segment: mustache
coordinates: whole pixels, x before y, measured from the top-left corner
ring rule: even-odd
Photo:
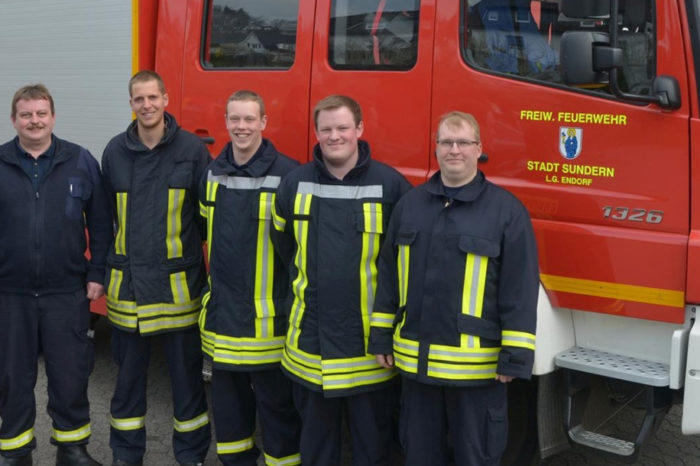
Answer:
[[[42,124],[31,124],[27,126],[27,129],[31,130],[34,129],[42,129],[46,126]]]

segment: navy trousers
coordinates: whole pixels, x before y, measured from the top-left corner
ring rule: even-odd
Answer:
[[[147,373],[152,341],[157,338],[162,345],[170,375],[173,403],[173,451],[178,462],[203,462],[206,456],[211,437],[204,386],[201,372],[202,366],[201,344],[198,328],[193,327],[154,336],[142,336],[137,333],[126,332],[116,328],[112,329],[112,349],[114,360],[118,367],[117,381],[111,404],[110,444],[114,458],[132,462],[139,462],[145,453],[146,443],[146,428],[145,424]]]
[[[40,343],[43,350],[48,386],[48,412],[53,421],[51,442],[55,444],[86,444],[90,435],[89,405],[87,391],[89,376],[93,368],[94,354],[92,338],[88,333],[90,320],[89,305],[84,288],[75,292],[35,297],[28,295],[0,293],[0,417],[2,421],[0,428],[0,453],[7,457],[24,456],[35,448],[34,427],[36,409],[34,390],[37,379],[37,361]]]

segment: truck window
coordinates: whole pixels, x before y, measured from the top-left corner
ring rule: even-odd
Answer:
[[[469,65],[482,70],[556,84],[562,84],[559,68],[559,46],[561,37],[565,32],[578,30],[608,32],[608,17],[588,18],[568,18],[560,11],[558,0],[464,0],[462,4],[462,18],[465,25],[462,40],[463,57]],[[621,0],[620,5],[620,19],[618,27],[618,45],[623,51],[623,65],[619,73],[619,83],[622,91],[649,95],[655,72],[655,20],[653,12],[653,0]],[[608,93],[607,87],[594,90]]]
[[[202,66],[206,69],[272,68],[289,69],[294,62],[297,31],[297,23],[299,0],[210,0],[204,4],[206,9],[202,53]]]
[[[330,20],[329,49],[329,63],[335,69],[380,70],[409,70],[416,64],[419,11],[420,0],[333,0]]]

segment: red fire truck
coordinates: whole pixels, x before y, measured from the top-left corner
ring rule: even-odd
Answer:
[[[513,385],[513,458],[520,458],[536,439],[542,458],[573,442],[632,460],[671,402],[683,402],[683,433],[700,434],[700,325],[695,325],[697,304],[700,300],[700,147],[700,107],[700,0],[131,0],[129,19],[130,63],[119,71],[125,109],[127,78],[137,68],[154,68],[164,77],[170,96],[169,110],[185,128],[203,137],[215,155],[228,139],[223,122],[226,97],[237,88],[253,88],[265,98],[269,120],[266,133],[282,151],[305,162],[315,141],[310,112],[317,101],[331,92],[352,95],[364,107],[365,135],[375,157],[398,168],[412,183],[420,183],[438,168],[434,156],[435,126],[441,114],[454,109],[472,112],[480,122],[486,159],[481,166],[488,178],[516,194],[531,212],[539,247],[541,279],[534,381]],[[596,396],[601,391],[619,397],[639,393],[643,414],[635,439],[614,439],[592,427],[609,398]],[[57,123],[69,102],[59,103]],[[109,132],[122,131],[127,121]]]

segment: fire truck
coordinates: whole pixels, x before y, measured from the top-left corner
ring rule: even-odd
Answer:
[[[700,329],[695,323],[700,291],[700,84],[700,0],[134,0],[28,2],[13,0],[4,3],[0,31],[0,54],[5,64],[0,72],[0,97],[9,103],[12,90],[29,81],[44,81],[57,97],[57,134],[89,146],[98,158],[109,137],[125,128],[130,118],[126,83],[132,72],[146,67],[159,71],[168,86],[169,110],[184,128],[200,136],[216,155],[228,139],[224,124],[225,99],[236,89],[251,88],[264,96],[269,121],[265,132],[281,151],[306,162],[315,141],[310,113],[318,99],[336,92],[357,98],[364,110],[365,134],[375,157],[394,166],[416,185],[438,169],[434,154],[436,124],[442,114],[456,109],[473,113],[480,123],[485,155],[480,166],[488,178],[517,195],[530,211],[539,247],[540,273],[536,354],[532,380],[511,385],[511,463],[536,449],[542,459],[574,443],[632,461],[671,403],[683,402],[682,430],[686,434],[700,434]],[[595,427],[610,398],[635,396],[642,413],[635,435],[630,439],[613,438]]]

